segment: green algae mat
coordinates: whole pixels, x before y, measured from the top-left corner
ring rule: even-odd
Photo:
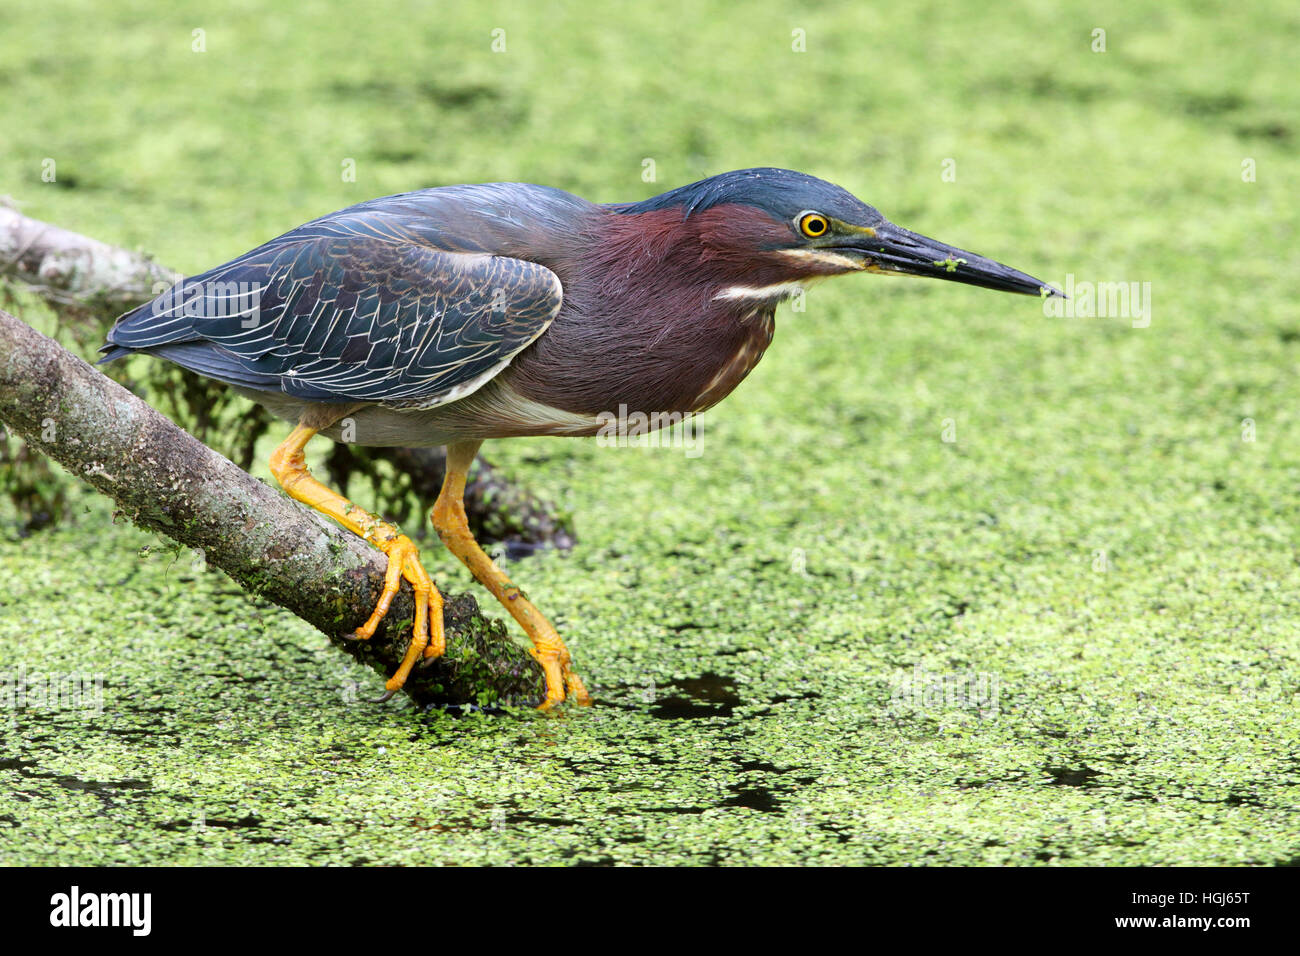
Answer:
[[[559,626],[598,701],[586,710],[454,714],[368,704],[381,684],[294,617],[248,596],[190,552],[113,519],[112,504],[82,490],[61,526],[23,538],[7,502],[0,511],[0,864],[696,864],[1273,865],[1300,862],[1300,562],[1300,273],[1295,6],[1142,3],[1017,4],[988,19],[981,8],[922,2],[882,13],[858,3],[620,4],[438,9],[376,1],[360,19],[326,5],[47,4],[9,9],[0,39],[1,186],[28,214],[197,272],[319,214],[374,196],[447,183],[516,180],[553,184],[599,200],[636,199],[727,169],[771,163],[838,181],[903,225],[1074,289],[1071,310],[947,283],[856,277],[821,286],[778,314],[774,346],[735,395],[702,418],[692,447],[605,448],[588,439],[489,442],[486,455],[574,518],[576,548],[511,562],[509,571]],[[461,566],[429,540],[425,564],[449,591],[472,587]],[[51,318],[24,295],[13,308],[37,325]]]

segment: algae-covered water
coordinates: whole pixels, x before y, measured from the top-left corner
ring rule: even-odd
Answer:
[[[602,200],[639,198],[720,170],[767,163],[803,169],[844,184],[902,224],[1057,282],[1135,282],[1146,314],[1046,315],[1041,302],[945,283],[851,277],[814,288],[803,311],[781,310],[771,351],[732,397],[704,417],[692,448],[605,448],[585,439],[490,442],[488,456],[574,517],[576,548],[512,562],[509,571],[561,628],[598,703],[553,714],[419,713],[407,703],[368,704],[382,683],[293,616],[251,598],[191,553],[113,519],[111,505],[84,490],[61,528],[19,539],[11,510],[0,511],[0,864],[886,863],[891,864],[1280,864],[1300,861],[1300,600],[1300,390],[1294,85],[1288,60],[1300,33],[1294,6],[1262,2],[1221,15],[1200,6],[1023,4],[991,23],[978,8],[922,3],[884,12],[853,3],[756,5],[742,17],[726,3],[436,9],[377,2],[365,18],[341,17],[326,4],[93,8],[62,2],[7,12],[0,53],[5,138],[0,183],[29,213],[196,272],[314,216],[367,197],[440,183],[510,179],[550,183]],[[471,587],[467,573],[431,542],[426,566],[451,591]],[[43,183],[41,159],[56,158],[60,178]]]

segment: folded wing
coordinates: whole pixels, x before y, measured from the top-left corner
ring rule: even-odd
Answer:
[[[542,265],[512,257],[437,248],[399,224],[374,214],[316,221],[202,275],[186,279],[150,303],[124,316],[109,334],[105,361],[136,350],[158,355],[201,374],[235,385],[322,402],[371,402],[402,407],[432,407],[465,396],[489,380],[544,331],[560,310],[562,291],[558,276]]]

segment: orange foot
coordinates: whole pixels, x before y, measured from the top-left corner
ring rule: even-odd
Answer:
[[[546,698],[538,709],[547,710],[569,697],[579,704],[590,704],[591,700],[582,681],[571,669],[569,652],[553,626],[479,546],[470,530],[464,506],[464,491],[469,468],[480,445],[478,441],[451,443],[447,447],[446,474],[440,495],[431,512],[431,520],[443,543],[500,602],[518,622],[534,645],[530,652],[543,668],[546,682]]]
[[[391,699],[404,685],[417,660],[441,656],[445,650],[445,638],[443,620],[443,602],[440,594],[420,562],[418,550],[409,538],[390,526],[379,523],[379,530],[385,536],[372,542],[389,557],[384,588],[376,607],[367,622],[355,631],[352,638],[365,641],[371,638],[386,615],[403,579],[411,583],[415,596],[415,617],[410,644],[398,669],[386,683],[385,694],[373,702],[381,703]]]
[[[417,659],[440,656],[445,650],[441,596],[421,564],[416,546],[396,528],[356,506],[312,477],[305,463],[305,445],[317,433],[313,427],[300,423],[274,452],[269,463],[271,472],[290,496],[337,521],[344,527],[373,544],[387,555],[388,562],[382,594],[370,618],[352,636],[362,641],[371,638],[386,615],[403,579],[410,581],[415,593],[415,618],[411,640],[398,670],[386,683],[386,692],[377,702],[386,701],[403,687]]]
[[[581,678],[572,670],[569,651],[551,625],[543,618],[533,624],[538,633],[529,632],[535,646],[529,650],[542,667],[545,675],[547,690],[546,699],[538,708],[545,711],[568,698],[581,705],[591,705],[591,699]],[[506,591],[508,601],[510,597],[510,591]]]

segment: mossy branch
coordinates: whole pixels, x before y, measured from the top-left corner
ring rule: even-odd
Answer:
[[[285,608],[321,630],[338,647],[385,675],[395,670],[407,646],[413,605],[410,588],[405,584],[380,632],[368,642],[352,641],[344,637],[366,620],[382,589],[386,560],[380,552],[251,476],[183,431],[134,395],[11,314],[0,309],[0,419],[35,448],[116,501],[130,520],[193,548],[247,590]],[[546,695],[542,671],[524,647],[509,638],[501,623],[483,618],[472,595],[449,596],[446,601],[447,655],[413,674],[405,690],[419,702],[491,704],[538,702]]]
[[[0,275],[20,280],[31,290],[58,308],[70,308],[110,319],[178,281],[178,274],[141,255],[23,215],[6,202],[0,202]]]

